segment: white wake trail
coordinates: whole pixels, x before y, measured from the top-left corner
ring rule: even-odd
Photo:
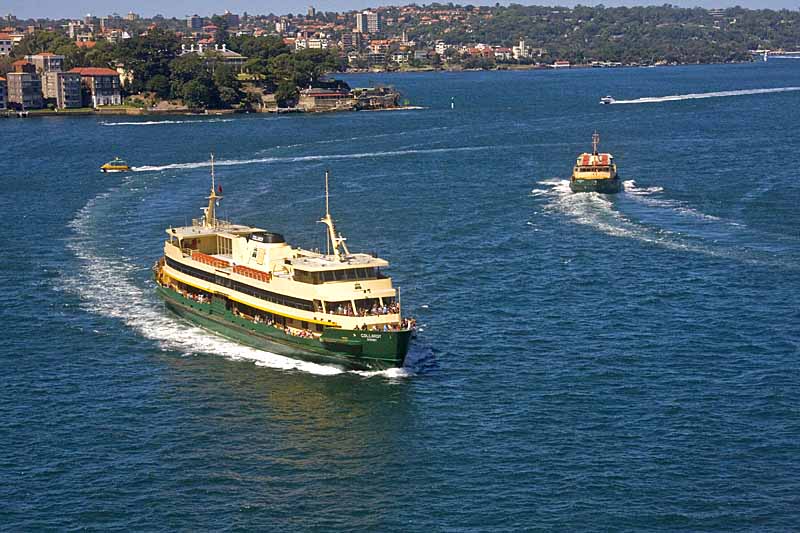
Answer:
[[[74,233],[67,246],[79,261],[80,267],[76,274],[65,279],[65,288],[81,297],[83,304],[89,311],[104,316],[118,319],[144,337],[157,342],[161,349],[175,351],[188,355],[207,353],[221,356],[233,360],[250,361],[259,366],[284,370],[294,370],[319,375],[337,375],[345,372],[341,368],[303,361],[245,346],[208,332],[168,314],[152,291],[152,285],[139,286],[132,278],[142,268],[124,257],[112,258],[106,257],[96,251],[96,238],[93,233],[94,213],[97,206],[119,191],[115,189],[96,196],[83,207],[69,224]],[[350,372],[366,377],[404,378],[415,375],[415,363],[421,362],[421,357],[411,355],[415,352],[412,346],[406,367],[375,372]]]
[[[765,257],[747,248],[739,249],[709,241],[709,236],[698,233],[703,231],[699,224],[711,225],[711,230],[718,235],[724,235],[734,231],[733,224],[715,216],[703,213],[680,202],[661,197],[662,187],[638,187],[633,180],[624,181],[625,189],[615,202],[608,196],[596,193],[572,193],[567,179],[554,179],[537,182],[544,187],[531,190],[530,197],[545,201],[544,210],[565,215],[575,223],[591,227],[607,235],[631,239],[673,250],[701,254],[740,261],[756,265],[770,265],[795,271],[795,267],[783,260]],[[632,220],[617,208],[625,205],[627,199],[642,205],[659,218],[665,215],[684,227],[687,219],[691,225],[688,230],[672,230],[657,222],[658,228],[639,221]]]
[[[146,126],[163,125],[186,124],[197,124],[220,123],[232,122],[235,119],[209,119],[197,118],[199,119],[187,120],[169,120],[147,121],[138,121],[112,122],[104,121],[100,122],[100,125],[105,126]]]
[[[416,154],[432,154],[454,152],[463,152],[487,150],[494,147],[488,146],[480,146],[476,147],[441,148],[425,149],[414,149],[344,154],[315,155],[288,157],[268,157],[247,159],[215,160],[215,166],[229,166],[282,163],[294,163],[308,161],[342,160],[371,158],[392,157]],[[210,167],[210,162],[206,161],[186,163],[176,163],[158,166],[146,166],[132,167],[134,172],[148,172],[179,169],[194,169]]]
[[[657,97],[645,97],[636,99],[624,100],[615,100],[610,104],[614,105],[655,103],[688,100],[712,98],[751,95],[800,91],[800,87],[789,87],[754,89],[725,91],[702,93],[692,93],[681,95],[673,95]]]
[[[67,280],[67,288],[80,295],[89,310],[98,314],[122,320],[127,325],[146,338],[157,341],[162,349],[177,351],[187,355],[202,353],[216,354],[234,360],[249,360],[260,366],[289,370],[293,369],[319,375],[333,375],[343,373],[340,368],[305,362],[258,350],[235,343],[169,316],[160,306],[154,296],[131,280],[131,275],[139,268],[121,258],[112,260],[95,253],[91,228],[94,209],[98,203],[108,199],[114,191],[101,194],[89,201],[70,224],[75,234],[67,245],[82,265],[76,277]]]

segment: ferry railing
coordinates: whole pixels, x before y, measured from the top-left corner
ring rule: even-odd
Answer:
[[[232,226],[233,222],[221,219],[215,219],[215,227],[219,227]],[[192,226],[197,227],[204,226],[205,220],[204,218],[196,218],[192,220]]]

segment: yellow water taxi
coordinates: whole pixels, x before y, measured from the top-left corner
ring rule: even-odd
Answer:
[[[105,173],[114,172],[126,172],[131,170],[131,169],[127,162],[117,157],[110,161],[104,164],[100,167],[101,171]]]

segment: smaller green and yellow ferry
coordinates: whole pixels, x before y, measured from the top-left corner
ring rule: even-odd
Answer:
[[[293,358],[359,370],[378,370],[403,366],[414,329],[414,320],[402,318],[399,294],[383,271],[390,264],[385,260],[365,253],[350,253],[343,236],[337,232],[329,211],[327,171],[325,175],[326,215],[319,221],[327,226],[327,253],[291,247],[281,234],[250,226],[236,224],[215,218],[215,207],[222,197],[215,188],[212,156],[212,184],[202,218],[193,220],[191,226],[168,228],[163,257],[153,266],[157,289],[167,308],[179,316],[210,331],[246,345]]]
[[[579,156],[574,167],[570,181],[570,189],[574,192],[593,192],[611,194],[620,192],[624,186],[617,172],[617,167],[611,154],[597,152],[600,139],[599,133],[595,132],[592,139],[593,149],[591,154],[585,152]]]

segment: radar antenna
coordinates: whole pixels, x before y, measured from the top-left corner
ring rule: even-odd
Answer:
[[[600,140],[600,134],[595,131],[592,137],[593,151],[593,155],[598,155],[598,150],[597,148],[599,144]]]

